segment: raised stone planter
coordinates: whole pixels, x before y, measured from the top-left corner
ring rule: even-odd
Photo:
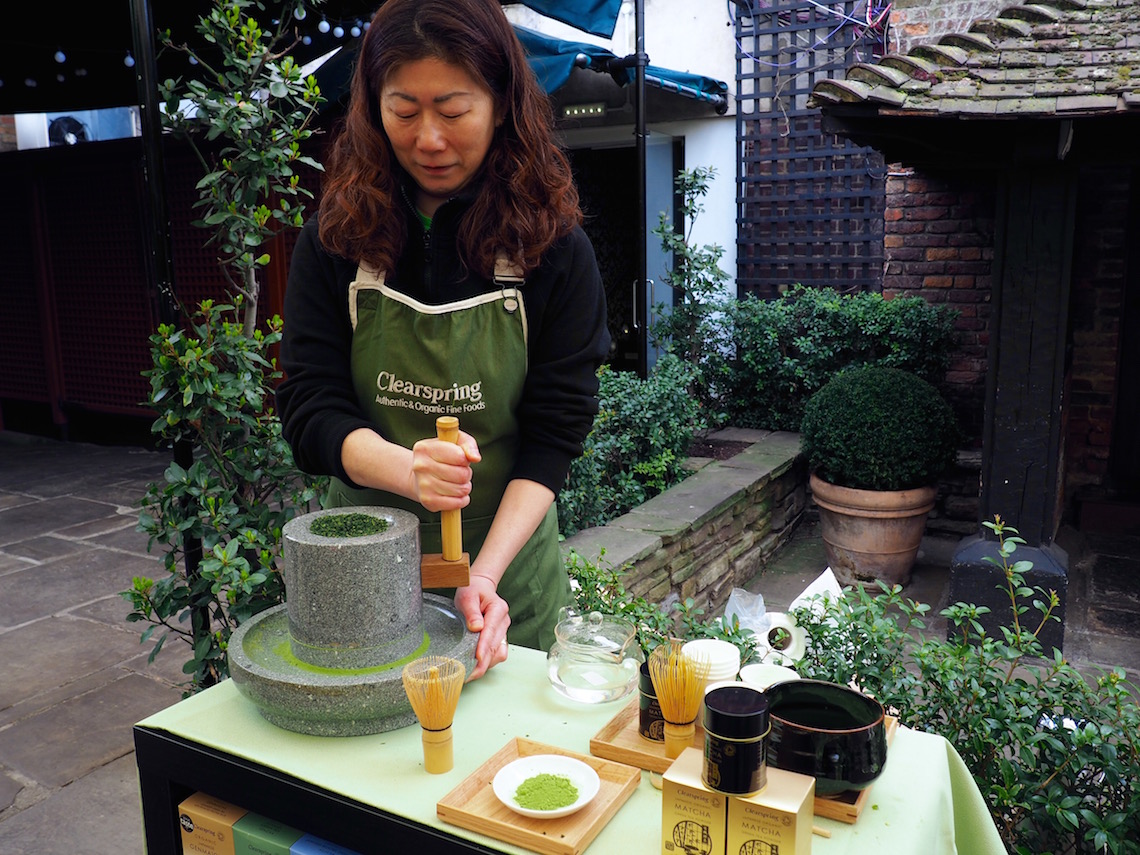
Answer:
[[[615,567],[628,566],[622,581],[630,594],[661,603],[691,598],[711,614],[722,609],[733,587],[743,587],[792,533],[806,506],[808,472],[800,453],[800,439],[797,433],[728,429],[713,435],[712,440],[751,442],[747,449],[728,460],[707,463],[686,480],[608,524],[577,533],[562,543],[563,554],[573,551],[586,560],[596,562],[604,549],[604,562]]]

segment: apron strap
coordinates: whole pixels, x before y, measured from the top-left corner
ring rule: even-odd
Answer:
[[[356,330],[358,320],[357,309],[357,294],[363,288],[382,288],[386,280],[386,271],[376,270],[362,263],[358,265],[356,278],[349,284],[348,301],[349,317],[352,330]],[[496,258],[494,276],[494,282],[498,285],[508,303],[509,310],[513,312],[517,307],[506,295],[507,287],[516,288],[526,284],[521,268],[509,260],[505,253],[500,252]]]

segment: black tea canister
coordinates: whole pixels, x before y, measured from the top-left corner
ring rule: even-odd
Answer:
[[[641,736],[649,740],[664,743],[664,721],[649,670],[648,661],[640,665],[639,686],[639,718],[638,731]]]
[[[704,717],[705,743],[702,779],[711,790],[730,795],[752,795],[763,789],[767,781],[765,740],[770,728],[767,697],[762,691],[741,684],[740,686],[723,686],[709,691],[704,698]]]

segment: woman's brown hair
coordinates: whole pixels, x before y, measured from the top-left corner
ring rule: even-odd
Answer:
[[[551,105],[527,63],[525,54],[497,0],[388,0],[378,10],[361,45],[344,126],[331,148],[319,211],[321,241],[330,251],[381,270],[391,270],[407,242],[406,218],[401,208],[400,172],[379,116],[380,92],[388,75],[399,65],[432,57],[459,66],[491,92],[497,112],[505,116],[495,135],[480,172],[478,194],[460,223],[459,250],[464,262],[475,272],[490,277],[497,252],[503,251],[527,273],[536,267],[545,251],[583,219],[568,160],[554,140]]]

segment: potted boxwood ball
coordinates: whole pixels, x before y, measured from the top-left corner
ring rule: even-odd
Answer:
[[[928,516],[937,495],[937,480],[953,463],[961,436],[952,410],[933,385],[908,371],[873,364],[849,369],[835,376],[807,402],[801,428],[802,448],[811,471],[810,486],[820,514],[821,532],[830,566],[841,583],[850,584],[880,579],[891,585],[908,582]]]

